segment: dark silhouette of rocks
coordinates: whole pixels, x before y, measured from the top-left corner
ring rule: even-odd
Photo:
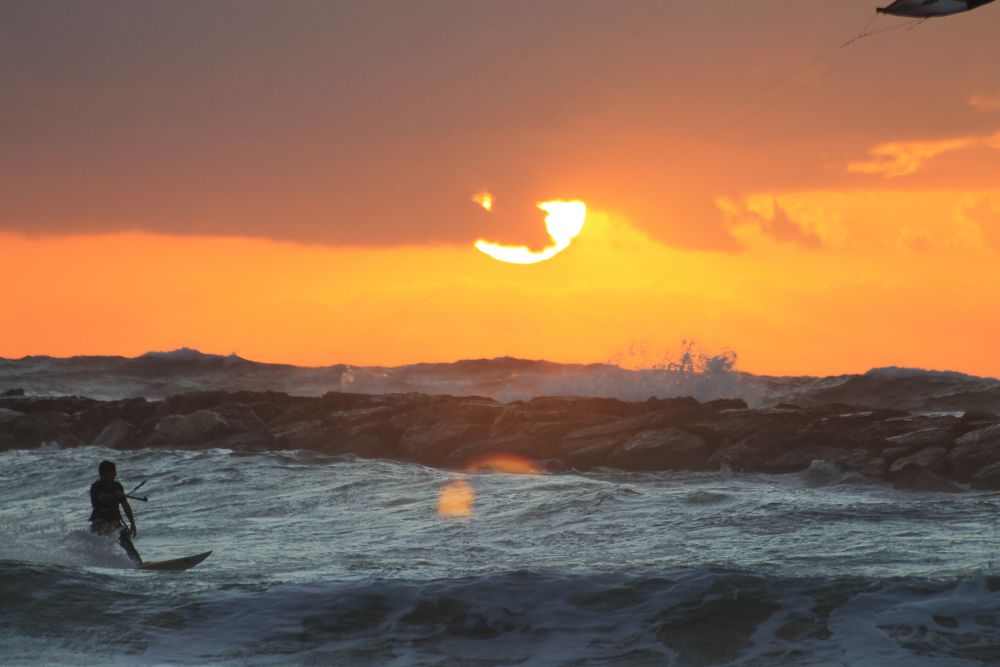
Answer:
[[[916,414],[894,409],[874,409],[837,403],[750,408],[741,400],[699,401],[689,397],[630,402],[607,398],[543,397],[505,403],[485,397],[414,394],[358,394],[331,392],[319,397],[294,396],[278,392],[183,392],[155,402],[141,398],[107,401],[74,396],[42,397],[15,395],[0,397],[0,449],[93,445],[117,449],[152,448],[223,448],[241,451],[304,449],[326,454],[386,458],[461,470],[493,455],[515,455],[532,459],[549,471],[584,470],[605,467],[633,471],[668,470],[714,471],[724,467],[736,472],[781,474],[805,471],[820,462],[861,478],[883,480],[905,490],[953,491],[965,488],[1000,489],[1000,416],[987,412]]]

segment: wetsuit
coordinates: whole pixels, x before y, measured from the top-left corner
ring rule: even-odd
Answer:
[[[92,506],[92,511],[90,518],[92,532],[111,537],[117,530],[119,543],[134,562],[141,564],[142,560],[132,542],[129,529],[124,526],[119,509],[120,502],[119,493],[124,497],[124,489],[121,484],[115,481],[106,481],[99,479],[90,486],[90,495]]]

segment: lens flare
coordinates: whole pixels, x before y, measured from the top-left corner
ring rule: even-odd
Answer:
[[[539,251],[533,251],[524,246],[506,246],[479,240],[474,244],[477,249],[498,261],[517,264],[535,264],[550,259],[567,248],[570,244],[582,231],[586,216],[586,205],[579,201],[553,201],[540,203],[536,206],[547,213],[545,220],[546,229],[554,244]]]
[[[540,475],[544,472],[537,463],[525,457],[509,454],[499,454],[485,457],[470,464],[465,468],[466,472],[489,471],[509,474],[532,475]]]
[[[438,511],[440,516],[452,518],[463,518],[472,516],[472,508],[475,501],[475,494],[471,486],[464,479],[456,479],[445,485],[441,490],[438,501]]]
[[[493,195],[487,192],[482,192],[473,196],[472,200],[481,206],[485,211],[492,211],[493,207]]]

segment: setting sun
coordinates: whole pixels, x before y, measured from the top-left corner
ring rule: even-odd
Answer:
[[[536,207],[547,213],[545,220],[546,230],[554,243],[540,251],[533,251],[525,246],[506,246],[479,240],[474,244],[477,249],[498,261],[517,264],[535,264],[550,259],[566,249],[570,244],[582,231],[587,213],[585,203],[578,201],[553,201],[539,203]],[[482,204],[488,211],[492,205],[492,199],[489,206]]]

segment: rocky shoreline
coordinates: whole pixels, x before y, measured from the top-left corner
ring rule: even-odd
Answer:
[[[217,448],[247,451],[304,449],[326,454],[392,459],[454,469],[476,466],[491,456],[511,455],[530,459],[547,471],[586,470],[603,467],[634,471],[667,470],[718,470],[724,466],[734,471],[779,474],[803,471],[819,460],[867,478],[886,481],[902,489],[937,491],[1000,489],[1000,416],[990,412],[918,413],[837,404],[811,405],[782,404],[751,409],[740,399],[700,402],[692,398],[651,399],[641,402],[575,397],[542,397],[506,403],[480,397],[413,394],[356,394],[331,392],[319,397],[304,397],[275,392],[188,392],[152,402],[143,398],[109,401],[80,397],[31,397],[12,391],[0,397],[0,451],[17,448],[99,446],[117,449],[160,448],[202,449]]]

